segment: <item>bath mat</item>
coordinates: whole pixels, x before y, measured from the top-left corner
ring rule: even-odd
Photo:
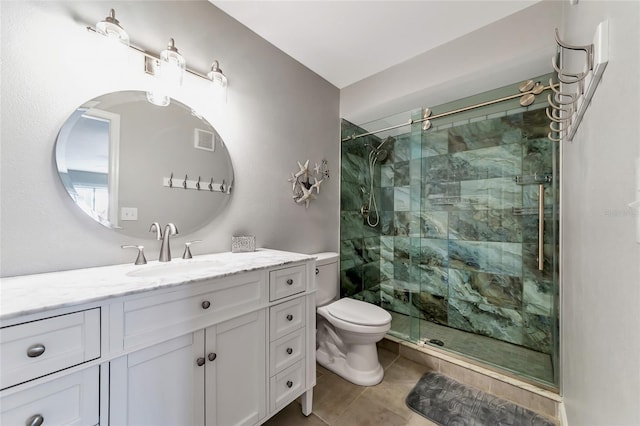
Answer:
[[[409,408],[441,426],[496,426],[500,425],[521,426],[555,426],[553,422],[543,416],[512,403],[469,386],[460,383],[438,373],[430,372],[422,377],[406,398],[406,403]]]

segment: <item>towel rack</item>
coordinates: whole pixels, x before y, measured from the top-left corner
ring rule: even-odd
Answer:
[[[552,65],[557,74],[558,84],[554,84],[550,79],[550,84],[553,94],[548,94],[548,101],[550,106],[546,108],[546,115],[550,119],[548,139],[559,142],[565,139],[572,141],[584,116],[592,98],[600,82],[609,58],[609,22],[605,20],[598,25],[592,44],[580,46],[569,44],[561,40],[557,28],[555,35],[558,51],[557,55],[552,58]],[[571,70],[566,68],[569,62],[576,59],[576,54],[585,56],[583,60],[577,59],[581,66]]]

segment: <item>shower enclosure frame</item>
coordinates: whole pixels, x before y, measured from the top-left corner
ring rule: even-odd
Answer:
[[[469,106],[460,107],[435,114],[433,114],[428,110],[413,110],[412,119],[407,122],[385,128],[380,130],[368,131],[352,124],[353,128],[343,133],[342,140],[343,144],[346,142],[362,138],[369,138],[359,142],[365,147],[369,144],[371,151],[364,150],[359,154],[363,156],[376,152],[375,148],[381,148],[387,141],[386,137],[397,134],[390,131],[410,125],[414,133],[417,131],[423,135],[422,129],[425,129],[420,124],[428,123],[430,128],[432,120],[441,126],[442,120],[437,120],[448,116],[449,122],[453,124],[458,118],[449,117],[457,114],[466,113],[477,108],[482,108],[507,101],[511,101],[511,105],[516,102],[512,100],[519,100],[523,99],[523,95],[533,94],[535,96],[551,88],[551,83],[548,87],[536,84],[523,90],[524,83],[519,86],[519,91],[515,94],[500,97],[487,101],[479,102]],[[550,226],[554,229],[551,232],[554,237],[554,241],[552,246],[553,250],[550,260],[554,266],[551,268],[553,283],[553,311],[549,316],[554,318],[553,330],[552,355],[553,353],[554,376],[552,380],[547,380],[540,381],[535,378],[521,376],[516,372],[505,370],[509,374],[514,374],[519,378],[541,385],[546,388],[557,390],[559,383],[558,365],[559,357],[558,353],[559,349],[559,329],[558,322],[560,318],[558,310],[559,306],[559,279],[558,250],[559,244],[558,240],[559,234],[559,225],[557,209],[559,205],[559,193],[556,181],[551,186],[550,192],[547,197],[553,201],[553,220],[550,221]],[[347,268],[341,268],[342,285],[343,295],[350,296],[354,296],[354,289],[358,291],[357,284],[352,283],[357,280],[348,278],[349,270],[347,269],[350,261],[347,257],[343,256],[342,261],[347,264]],[[374,303],[383,304],[382,300],[378,300],[373,296],[364,292],[355,296]],[[559,153],[552,149],[554,157],[552,161],[554,171],[548,170],[553,173],[553,176],[558,176],[558,172],[557,167],[559,166],[558,159]],[[367,256],[366,252],[370,249],[366,248],[367,243],[363,243],[363,247],[360,247],[360,252],[365,253],[363,257]],[[364,229],[365,240],[373,237],[374,233],[365,231]],[[341,228],[349,228],[349,224],[345,222],[343,217]],[[541,104],[541,98],[531,109],[539,108]],[[341,243],[345,241],[345,233],[341,231]],[[408,339],[420,344],[424,344],[422,340]],[[359,290],[367,290],[367,284],[363,281],[363,287]],[[502,371],[502,366],[489,364],[494,367]],[[366,268],[362,275],[366,278],[367,273]],[[373,135],[382,133],[380,138]],[[380,196],[381,189],[378,189],[378,195]],[[376,171],[379,177],[380,170]],[[512,90],[515,86],[509,86]],[[367,198],[363,192],[363,198]],[[345,231],[347,235],[351,231]],[[366,182],[368,177],[364,176]],[[372,185],[371,180],[368,185]],[[527,193],[531,192],[527,188]],[[459,100],[458,103],[465,100]],[[442,111],[442,105],[439,110]],[[341,252],[343,251],[341,244]],[[544,99],[544,96],[539,97]],[[482,363],[484,361],[478,360]],[[513,106],[507,108],[513,108]]]

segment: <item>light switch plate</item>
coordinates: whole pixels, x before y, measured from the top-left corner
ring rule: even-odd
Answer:
[[[122,207],[121,210],[121,215],[120,219],[123,221],[134,221],[138,219],[138,213],[137,208],[133,207]]]

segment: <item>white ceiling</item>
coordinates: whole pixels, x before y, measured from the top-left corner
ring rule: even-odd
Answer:
[[[343,88],[363,79],[494,22],[536,3],[541,0],[511,0],[493,1],[477,0],[461,1],[457,0],[441,1],[432,0],[410,1],[317,1],[309,0],[287,1],[224,1],[208,0],[215,5],[277,47],[339,88]]]

